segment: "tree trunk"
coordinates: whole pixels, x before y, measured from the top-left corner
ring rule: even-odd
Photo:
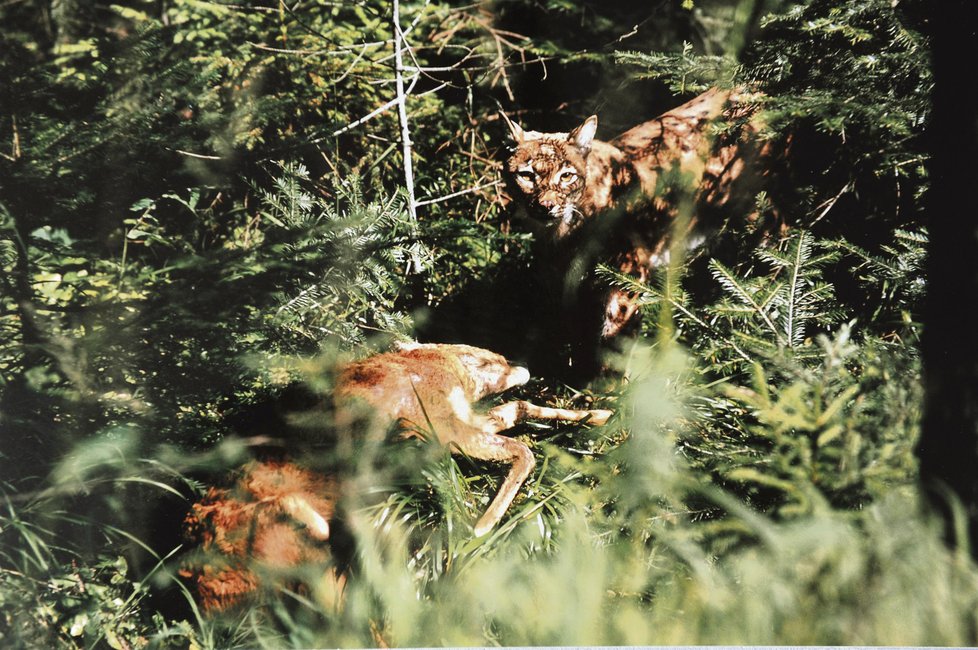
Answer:
[[[927,271],[928,295],[925,307],[922,349],[926,393],[924,420],[918,449],[921,481],[932,505],[944,516],[950,543],[954,520],[949,491],[959,499],[966,515],[972,553],[978,549],[978,218],[974,192],[978,182],[978,85],[961,73],[961,64],[972,61],[978,44],[975,1],[959,0],[921,9],[932,44],[934,84],[933,109],[927,132],[931,185],[926,206],[930,243]]]

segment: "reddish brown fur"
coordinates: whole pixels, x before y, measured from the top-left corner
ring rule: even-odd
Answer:
[[[496,497],[473,529],[477,536],[485,534],[498,523],[536,463],[527,444],[499,434],[527,417],[571,421],[589,420],[600,425],[612,414],[602,410],[585,411],[545,408],[521,401],[499,405],[483,415],[472,411],[472,405],[483,398],[525,383],[530,378],[526,369],[512,366],[499,354],[465,345],[414,344],[348,364],[340,370],[334,395],[337,406],[337,424],[343,428],[366,414],[380,430],[398,422],[406,436],[424,432],[453,451],[480,459],[508,463],[511,467]],[[190,536],[200,543],[205,561],[187,567],[183,573],[194,582],[204,610],[220,610],[241,603],[258,589],[266,575],[302,564],[326,566],[329,559],[325,523],[332,515],[337,491],[328,479],[292,463],[252,463],[241,469],[231,489],[211,488],[203,500],[193,506],[186,523]]]
[[[662,181],[664,173],[679,173],[694,183],[696,209],[689,233],[701,226],[695,220],[707,209],[728,205],[736,195],[742,201],[752,201],[753,191],[739,191],[737,186],[756,185],[748,173],[750,159],[759,155],[755,143],[758,124],[747,92],[712,89],[688,102],[629,130],[609,142],[589,140],[582,149],[573,135],[597,119],[592,117],[570,134],[525,131],[507,120],[518,146],[506,165],[531,210],[548,215],[551,232],[556,240],[567,240],[591,220],[620,209],[629,216],[618,229],[622,248],[610,255],[619,270],[644,282],[650,270],[668,260],[670,226],[678,210],[672,187]],[[603,336],[615,336],[627,323],[636,311],[635,297],[623,290],[612,290],[606,296]],[[580,182],[566,188],[553,182],[553,172],[570,164],[578,173]],[[722,122],[744,122],[732,137],[714,137],[710,126]],[[536,176],[531,180],[527,172],[532,168]]]
[[[286,505],[288,499],[301,499],[325,520],[331,518],[334,508],[335,488],[327,478],[290,462],[253,462],[241,467],[231,488],[210,488],[204,498],[193,506],[185,521],[186,535],[200,546],[199,561],[188,563],[180,572],[194,584],[202,608],[206,611],[221,611],[240,604],[253,595],[268,576],[278,572],[287,580],[288,569],[303,565],[326,567],[330,560],[329,551],[321,535],[310,534],[309,528],[296,520]]]
[[[588,420],[602,424],[611,414],[606,410],[581,411],[540,407],[526,402],[512,402],[495,407],[486,414],[476,413],[472,407],[477,401],[527,382],[530,375],[525,368],[513,367],[502,356],[487,350],[466,345],[414,344],[394,352],[378,355],[350,365],[341,373],[335,397],[343,405],[341,412],[358,402],[368,405],[376,423],[385,428],[398,421],[408,435],[430,434],[436,441],[452,450],[475,458],[511,464],[510,470],[495,498],[473,529],[477,536],[485,534],[499,522],[535,463],[532,452],[524,443],[499,434],[527,417],[572,421]],[[356,377],[370,377],[370,381],[362,382]]]

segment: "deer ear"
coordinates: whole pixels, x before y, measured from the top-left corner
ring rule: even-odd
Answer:
[[[589,151],[596,132],[598,120],[597,116],[593,115],[585,120],[582,124],[569,133],[568,137],[568,141],[572,143],[585,153]]]
[[[522,144],[525,139],[525,134],[523,129],[517,124],[510,120],[506,114],[502,111],[498,111],[508,127],[512,138],[517,144]]]

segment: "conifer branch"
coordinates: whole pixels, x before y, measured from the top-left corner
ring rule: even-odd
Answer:
[[[767,327],[775,336],[780,346],[786,344],[778,328],[767,313],[764,305],[758,304],[751,292],[740,284],[734,273],[715,260],[711,260],[710,266],[714,276],[728,291],[754,310],[761,318]]]
[[[795,315],[798,304],[798,296],[801,292],[801,270],[810,251],[809,240],[810,236],[806,231],[802,231],[796,241],[796,245],[793,257],[792,276],[787,288],[788,292],[786,308],[785,332],[789,346],[793,347],[796,343],[795,322]]]
[[[608,278],[615,286],[640,296],[640,305],[651,304],[655,302],[664,302],[679,313],[685,320],[694,324],[714,338],[726,343],[740,358],[748,363],[754,363],[754,359],[730,338],[726,336],[717,328],[696,315],[683,300],[670,293],[668,294],[627,274],[618,271],[606,265],[602,265],[598,268],[600,274]]]

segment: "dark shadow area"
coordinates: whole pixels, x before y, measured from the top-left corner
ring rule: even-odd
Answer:
[[[602,354],[610,348],[601,338],[603,311],[608,285],[594,274],[597,264],[604,260],[618,237],[617,228],[621,215],[606,215],[566,240],[554,243],[538,222],[524,221],[521,226],[537,233],[528,260],[506,258],[488,273],[476,279],[441,303],[418,312],[416,335],[423,342],[457,342],[486,348],[502,354],[515,363],[526,365],[533,376],[582,387],[602,370]]]

